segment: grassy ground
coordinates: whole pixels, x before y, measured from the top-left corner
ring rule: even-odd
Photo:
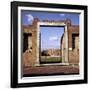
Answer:
[[[41,57],[41,63],[49,63],[47,62],[51,63],[56,62],[57,63],[58,62],[62,62],[62,58],[60,57],[52,57],[48,56],[45,56]]]

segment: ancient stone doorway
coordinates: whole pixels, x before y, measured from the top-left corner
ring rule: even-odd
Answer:
[[[62,61],[61,46],[61,39],[64,33],[65,28],[60,26],[40,26],[40,37],[39,41],[41,42],[39,42],[40,46],[39,44],[40,48],[40,60],[39,58],[40,64],[46,64],[44,65],[48,64],[50,65],[51,64],[59,64],[60,62],[60,64],[64,61]]]
[[[38,62],[38,64],[40,64],[40,59],[42,58],[40,57],[41,56],[40,53],[41,53],[41,48],[40,47],[41,47],[41,44],[40,44],[41,43],[41,33],[40,33],[40,28],[42,26],[46,27],[49,26],[49,27],[64,27],[64,32],[65,32],[65,42],[66,42],[66,45],[65,45],[65,58],[64,58],[64,61],[62,62],[62,64],[68,64],[68,32],[67,32],[67,25],[64,22],[38,22],[37,27],[38,27],[38,33],[37,33],[37,46],[38,48],[37,48],[37,62]],[[63,59],[63,57],[62,58]],[[63,56],[63,55],[62,55]],[[61,63],[61,62],[60,62]]]

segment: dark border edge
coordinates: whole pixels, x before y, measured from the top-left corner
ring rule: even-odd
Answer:
[[[17,80],[18,82],[17,73],[18,75],[17,69],[18,71],[17,63],[18,58],[17,60],[18,57],[17,50],[18,50],[17,47],[17,43],[18,39],[17,34],[17,23],[16,25],[17,21],[17,5],[13,2],[11,2],[11,83],[10,81],[11,88],[16,88],[18,83]]]
[[[83,10],[87,5],[82,5],[70,4],[66,4],[56,3],[52,3],[38,2],[31,2],[17,1],[11,1],[17,6],[24,6],[29,7],[29,6],[32,7],[46,7],[59,8],[65,8],[63,9],[67,8],[65,9],[72,9],[70,8],[75,9],[79,9]],[[31,5],[32,6],[30,6],[30,5]]]
[[[87,59],[88,55],[88,27],[87,29],[88,25],[88,7],[87,5],[84,9],[84,80],[87,84],[88,82],[88,57]]]

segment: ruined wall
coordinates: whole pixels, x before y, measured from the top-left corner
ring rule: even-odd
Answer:
[[[73,50],[69,51],[69,64],[79,64],[79,51],[77,50]]]
[[[23,28],[23,33],[28,34],[26,35],[31,34],[32,34],[31,39],[32,40],[27,42],[29,43],[28,44],[31,42],[32,44],[32,45],[31,49],[27,48],[27,51],[26,49],[24,53],[23,51],[23,66],[34,66],[40,62],[37,62],[37,52],[36,54],[37,50],[37,24],[38,20],[36,18],[33,23],[31,24],[33,25],[27,26],[23,26],[22,30]]]
[[[65,22],[67,26],[68,36],[68,63],[71,64],[78,64],[79,62],[79,26],[77,25],[72,25],[71,21],[68,19],[69,20],[65,20],[67,21]],[[66,39],[66,34],[65,33],[67,32],[64,32],[64,36],[63,34],[61,43],[62,51],[62,62],[65,63],[65,58],[66,56],[65,57],[66,51],[66,46],[65,45],[67,44]],[[76,36],[75,39],[75,48],[73,48],[73,39],[72,35],[74,34],[78,34],[77,38]]]
[[[79,64],[79,37],[77,37],[79,36],[75,37],[75,48],[71,50],[69,50],[69,63],[71,64],[75,63],[73,64]]]
[[[58,22],[52,21],[44,21],[43,20],[42,25],[43,23],[47,25],[47,24],[50,25],[57,25],[55,26],[61,25],[61,26],[65,24],[67,26],[64,28],[67,28],[67,31],[65,31],[63,36],[62,39],[62,43],[61,41],[59,42],[63,44],[61,44],[62,49],[61,47],[62,50],[59,54],[58,51],[53,50],[53,51],[52,53],[50,52],[52,51],[48,52],[54,55],[54,54],[56,55],[60,54],[61,55],[62,53],[62,61],[63,63],[67,63],[67,59],[68,61],[68,63],[77,64],[79,61],[79,38],[77,37],[75,41],[76,44],[74,45],[76,46],[73,50],[72,45],[72,34],[74,33],[79,34],[79,26],[73,25],[72,24],[70,20],[68,19],[65,21],[56,21]],[[29,35],[30,37],[29,33],[30,35],[31,33],[31,38],[29,37],[27,46],[28,46],[25,51],[24,51],[22,56],[23,60],[23,66],[34,66],[39,65],[39,60],[36,59],[39,59],[40,46],[38,46],[38,44],[40,40],[39,39],[41,39],[37,36],[39,32],[38,30],[39,30],[38,24],[39,20],[38,19],[34,19],[33,23],[31,24],[33,25],[24,26],[22,27],[23,33],[24,34],[26,34],[27,38]],[[66,49],[66,44],[68,44],[68,46]],[[65,38],[68,36],[68,39]],[[38,56],[37,54],[38,52]],[[37,41],[38,40],[38,43]]]
[[[79,26],[77,25],[70,25],[72,26],[68,26],[68,44],[69,50],[71,48],[72,50],[72,34],[74,33],[75,34],[79,34]]]
[[[72,64],[79,64],[79,26],[78,25],[74,26],[76,25],[73,26],[73,25],[69,27],[68,28],[68,38],[69,52],[69,63]],[[74,34],[78,34],[78,36],[75,36],[75,48],[73,48],[73,39],[72,35]]]

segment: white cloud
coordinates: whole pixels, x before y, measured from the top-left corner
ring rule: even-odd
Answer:
[[[57,41],[58,39],[58,37],[57,36],[53,36],[48,39],[51,41]]]
[[[28,22],[32,22],[34,18],[31,14],[27,14],[26,17],[27,15],[27,20]]]
[[[66,15],[62,13],[63,14],[58,14],[63,17],[64,16]]]

